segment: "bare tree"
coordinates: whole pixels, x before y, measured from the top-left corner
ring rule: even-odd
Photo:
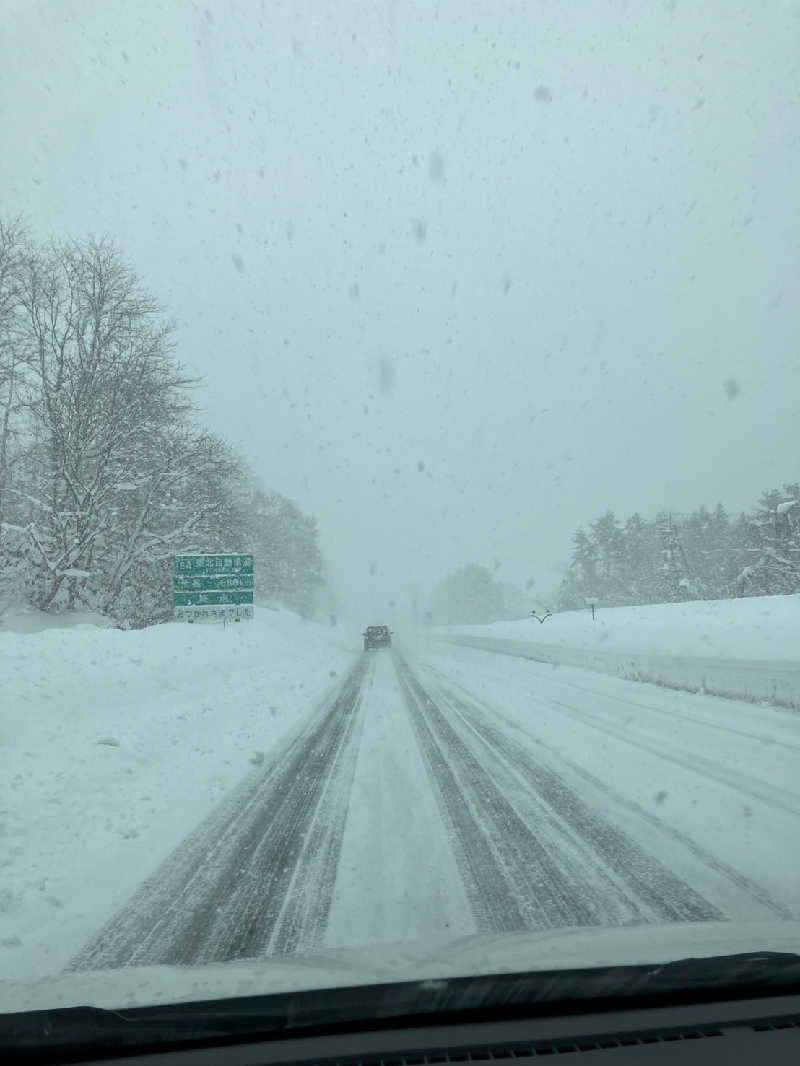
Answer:
[[[169,606],[162,593],[167,575],[164,564],[177,552],[239,550],[247,545],[232,542],[244,527],[244,519],[236,507],[234,490],[242,478],[242,462],[221,439],[184,425],[169,428],[137,456],[131,481],[117,484],[111,529],[105,538],[108,570],[102,575],[103,610],[113,614],[121,596],[134,600],[123,605],[153,620]]]
[[[66,606],[71,607],[94,567],[98,539],[108,532],[112,506],[119,484],[130,480],[131,459],[156,435],[187,410],[186,388],[191,384],[173,358],[170,326],[156,301],[141,289],[137,279],[110,242],[90,240],[84,243],[71,242],[53,247],[47,256],[30,256],[22,290],[27,332],[26,364],[32,380],[28,396],[34,439],[29,462],[29,533],[41,572],[36,605],[46,610],[66,588]]]
[[[109,241],[62,242],[43,249],[32,245],[20,223],[0,225],[0,583],[5,599],[18,598],[43,610],[73,609],[79,605],[102,610],[125,623],[144,624],[167,617],[171,606],[170,557],[184,551],[261,551],[262,580],[272,596],[308,611],[320,581],[321,565],[315,523],[284,498],[262,491],[239,458],[223,441],[195,426],[190,399],[191,380],[174,358],[172,326]]]
[[[20,384],[22,359],[19,348],[19,338],[22,264],[28,238],[20,219],[4,222],[0,219],[0,536],[4,522],[7,496],[13,462],[12,444],[16,428],[16,421],[21,411]]]

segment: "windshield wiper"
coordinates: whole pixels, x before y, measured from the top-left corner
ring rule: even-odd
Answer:
[[[586,1012],[698,1003],[800,993],[800,956],[788,953],[763,952],[676,961],[664,964],[504,974],[305,991],[114,1010],[86,1006],[0,1015],[0,1054],[22,1063],[70,1063],[101,1054],[111,1057],[146,1049],[150,1051],[315,1035],[353,1030],[372,1030],[430,1024],[434,1015],[437,1025],[528,1017],[565,1016]]]

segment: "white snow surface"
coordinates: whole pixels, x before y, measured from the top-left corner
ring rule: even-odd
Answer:
[[[442,936],[461,936],[475,932],[475,925],[411,726],[392,662],[382,655],[375,660],[374,672],[369,675],[362,708],[363,725],[332,909],[325,939],[328,948],[421,942],[434,929]]]
[[[428,653],[429,667],[444,690],[467,695],[480,703],[488,720],[501,722],[507,735],[519,737],[539,762],[555,771],[561,781],[681,878],[719,905],[729,918],[744,922],[768,917],[756,898],[762,891],[784,906],[788,917],[800,921],[800,868],[794,843],[800,828],[800,715],[785,710],[662,689],[578,669],[545,664],[481,650],[434,644]]]
[[[89,625],[26,633],[0,632],[0,751],[4,787],[0,793],[0,1011],[83,1001],[111,1005],[472,972],[676,958],[696,943],[698,953],[769,949],[782,939],[795,944],[800,913],[800,717],[791,711],[669,690],[528,657],[420,639],[398,655],[370,652],[350,716],[353,726],[337,771],[324,778],[346,815],[335,860],[322,870],[333,890],[322,936],[296,957],[187,968],[149,965],[101,974],[60,972],[191,832],[268,756],[306,729],[316,707],[327,708],[361,654],[352,637],[275,610],[257,610],[254,622],[219,627],[176,623],[128,633]],[[537,926],[505,938],[496,887],[521,885],[532,866],[523,828],[529,827],[542,851],[536,862],[565,876],[571,914],[587,909],[609,928],[560,929],[556,894]],[[668,908],[688,908],[692,892],[709,916],[699,928],[688,918],[685,937],[666,927]],[[796,596],[771,599],[762,618],[797,623]],[[546,623],[510,623],[511,632],[574,629],[588,621],[559,616]],[[647,610],[655,630],[659,611],[673,618],[674,650],[691,604]],[[546,874],[520,906],[547,900]],[[312,862],[304,891],[314,900],[317,868]]]
[[[52,629],[113,628],[113,621],[99,612],[66,612],[62,614],[52,614],[29,607],[13,606],[0,609],[0,634],[5,632],[20,633],[37,633]]]
[[[441,630],[529,640],[542,643],[594,650],[752,660],[797,660],[800,655],[800,594],[610,608],[596,607],[594,622],[589,609],[554,614],[542,624],[534,618],[494,623],[490,625],[449,627]]]
[[[765,702],[800,709],[800,594],[629,607],[597,608],[594,621],[590,609],[553,614],[543,624],[532,618],[494,623],[490,625],[440,627],[434,631],[440,637],[563,665],[576,666],[673,687]]]
[[[0,978],[26,979],[60,970],[91,933],[111,915],[218,801],[336,685],[338,676],[351,664],[356,647],[345,646],[335,631],[300,619],[291,613],[257,609],[254,621],[223,626],[170,623],[134,632],[87,625],[23,633],[0,631],[0,760],[3,782],[0,797]]]
[[[9,1012],[65,1008],[89,1004],[108,1009],[201,1001],[392,982],[438,980],[474,975],[666,963],[683,959],[768,951],[800,953],[800,922],[766,921],[745,923],[711,922],[605,929],[572,928],[493,935],[476,935],[352,949],[329,949],[306,956],[283,956],[255,961],[243,960],[194,967],[152,966],[116,971],[111,979],[106,972],[69,973],[27,982],[0,979],[0,1008]]]

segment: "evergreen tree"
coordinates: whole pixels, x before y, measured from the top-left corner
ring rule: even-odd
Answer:
[[[613,512],[609,509],[591,525],[591,539],[595,547],[597,558],[597,594],[606,605],[617,605],[627,602],[628,582],[624,535]]]
[[[746,527],[746,548],[751,560],[740,573],[738,581],[742,594],[758,595],[782,594],[796,592],[800,587],[800,486],[791,483],[780,490],[771,490],[762,494],[755,514],[750,517]]]
[[[527,605],[521,592],[509,584],[497,582],[487,568],[473,564],[462,568],[440,581],[433,590],[430,608],[434,624],[484,624],[507,618],[519,617],[527,612]]]
[[[635,513],[620,527],[612,511],[607,511],[591,524],[588,534],[579,528],[573,537],[571,558],[560,587],[557,602],[560,610],[581,608],[589,597],[606,604],[635,604],[684,601],[689,599],[792,593],[800,592],[800,484],[792,483],[763,494],[756,511],[731,519],[721,503],[711,511],[704,507],[681,519],[666,510],[650,522]]]
[[[661,512],[656,520],[661,546],[661,558],[657,582],[660,602],[680,602],[697,598],[696,585],[692,580],[676,523],[671,512]]]
[[[656,597],[655,580],[659,559],[659,545],[654,525],[646,521],[636,512],[626,520],[623,530],[624,552],[626,572],[626,602],[632,604],[641,604],[653,602]]]

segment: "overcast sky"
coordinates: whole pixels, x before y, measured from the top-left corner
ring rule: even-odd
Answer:
[[[534,580],[544,601],[556,586],[574,529],[610,506],[621,516],[724,502],[732,511],[751,506],[762,490],[800,477],[800,6],[797,2],[552,0],[548,2],[320,0],[182,3],[177,0],[0,0],[0,212],[25,215],[38,237],[111,233],[144,282],[180,322],[179,358],[206,381],[199,397],[207,424],[241,447],[263,479],[317,517],[339,594],[366,617],[470,561],[492,566],[508,581]]]

